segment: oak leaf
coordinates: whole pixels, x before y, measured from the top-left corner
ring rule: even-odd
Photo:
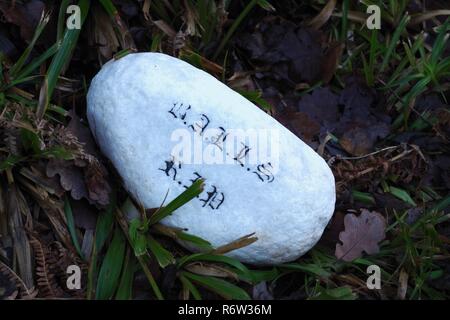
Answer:
[[[374,254],[379,252],[379,247],[378,243],[385,238],[386,220],[381,214],[375,211],[370,211],[366,209],[362,209],[359,216],[352,214],[347,214],[344,219],[345,230],[339,234],[339,238],[342,244],[336,244],[336,249],[335,254],[337,258],[346,261],[351,261],[362,256],[362,252],[364,251],[368,254]]]

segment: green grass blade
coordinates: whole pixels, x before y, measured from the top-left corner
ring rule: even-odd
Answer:
[[[416,207],[417,205],[411,197],[408,192],[402,189],[391,186],[389,187],[390,191],[389,192],[396,197],[413,206]]]
[[[58,45],[54,44],[38,57],[32,60],[27,66],[22,69],[16,77],[17,80],[12,81],[10,86],[13,86],[24,81],[21,81],[35,70],[40,67],[43,62],[44,62],[52,56],[58,51]]]
[[[312,297],[307,300],[354,300],[358,297],[353,293],[351,288],[344,286],[345,287],[340,287],[336,288],[328,289],[320,287],[319,292],[319,293]]]
[[[450,206],[450,196],[447,196],[447,197],[443,199],[435,205],[432,209],[434,211],[438,212],[443,210],[449,206]]]
[[[198,195],[203,191],[204,181],[203,179],[200,179],[195,182],[187,189],[181,194],[173,200],[166,206],[158,210],[155,214],[150,217],[149,222],[150,225],[154,224],[158,222],[194,198]]]
[[[340,40],[341,42],[345,42],[347,38],[348,28],[348,16],[349,4],[349,0],[343,0],[342,5],[342,16],[341,29]]]
[[[70,203],[66,196],[64,203],[64,209],[66,217],[68,229],[73,243],[80,257],[84,259],[84,256],[81,250],[76,231],[74,219],[72,210],[70,204]]]
[[[194,245],[195,247],[201,251],[211,251],[214,249],[210,242],[199,237],[182,231],[180,231],[176,233],[178,239],[184,241],[189,242],[189,243]]]
[[[114,5],[111,1],[112,0],[100,0],[100,2],[110,17],[113,17],[117,15],[118,13],[118,11]]]
[[[272,108],[271,104],[267,102],[263,97],[262,99],[262,91],[253,91],[235,90],[243,96],[248,100],[252,102],[261,108],[266,111],[270,111],[273,109]]]
[[[23,160],[23,158],[15,155],[9,155],[7,158],[0,162],[0,173],[2,173],[4,171],[12,168],[21,161]]]
[[[371,205],[374,205],[376,202],[374,198],[370,193],[362,192],[356,190],[352,190],[352,195],[354,199],[354,200]]]
[[[137,218],[133,219],[129,222],[129,228],[128,233],[130,242],[132,247],[134,251],[135,256],[142,256],[146,254],[147,254],[147,238],[145,234],[140,229],[142,226],[140,219]],[[122,207],[123,211],[124,207]]]
[[[250,300],[250,296],[244,290],[239,287],[224,280],[208,276],[202,276],[198,275],[188,272],[182,272],[182,275],[192,281],[218,294],[226,299],[246,300]]]
[[[63,68],[68,62],[77,42],[81,30],[77,29],[67,29],[61,42],[61,45],[58,50],[51,63],[41,89],[37,113],[37,118],[42,118],[45,113],[58,80]],[[78,3],[81,13],[81,26],[84,22],[88,12],[90,4],[90,0],[80,0]]]
[[[140,255],[136,256],[141,268],[145,275],[155,295],[158,300],[163,300],[164,298],[146,262],[147,255]],[[125,211],[123,212],[117,208],[116,212],[117,212],[116,216],[117,220],[121,227],[124,234],[129,233],[129,228],[126,216],[130,216],[128,210],[134,211],[136,207],[129,205],[124,205],[123,208]],[[129,244],[133,246],[132,240],[128,237]]]
[[[117,227],[100,269],[97,286],[96,295],[96,299],[104,300],[112,298],[117,288],[119,281],[123,263],[125,258],[126,239],[119,227]]]
[[[369,85],[372,86],[374,85],[375,75],[375,68],[376,58],[379,51],[378,34],[378,30],[374,29],[371,33],[370,44],[369,65],[369,70],[370,80]]]
[[[385,68],[386,68],[389,62],[391,57],[394,52],[398,42],[407,25],[410,20],[410,16],[406,13],[402,18],[391,39],[387,50],[384,57],[380,70],[380,72],[383,72]]]
[[[259,0],[257,4],[262,8],[267,11],[275,11],[275,8],[268,2],[270,1],[264,0]]]
[[[196,253],[198,254],[194,254],[181,258],[178,262],[178,267],[180,268],[185,264],[197,261],[219,262],[222,263],[227,264],[241,271],[242,272],[247,273],[249,272],[248,268],[243,265],[242,263],[235,259],[226,256],[201,253]]]
[[[95,244],[99,252],[103,247],[106,242],[112,231],[113,226],[114,222],[114,216],[113,212],[115,208],[110,205],[106,212],[100,214],[97,221],[95,237]]]
[[[248,282],[253,284],[257,284],[261,282],[262,281],[271,281],[278,277],[280,273],[276,267],[273,268],[269,270],[249,270],[249,272],[244,273],[238,270],[233,270],[238,276],[240,280]]]
[[[134,276],[136,268],[135,260],[132,255],[130,250],[128,250],[121,278],[117,292],[115,298],[117,300],[132,300],[132,293]]]
[[[114,212],[116,204],[116,199],[114,191],[112,194],[111,202],[107,209],[105,213],[100,213],[97,219],[94,244],[91,256],[91,260],[89,265],[88,274],[87,297],[90,301],[94,295],[94,290],[96,281],[97,273],[97,258],[98,254],[102,249],[106,241],[109,237],[112,231],[113,226],[114,222]]]
[[[66,19],[66,14],[67,8],[69,5],[71,1],[72,0],[62,0],[60,6],[59,12],[58,15],[57,34],[57,42],[59,42],[63,37],[65,25],[67,20]]]
[[[16,79],[17,79],[17,75],[20,71],[28,58],[36,43],[41,34],[48,22],[50,17],[47,13],[43,12],[40,20],[36,28],[36,30],[30,43],[19,58],[18,60],[13,66],[10,70],[10,74],[11,78]]]
[[[316,276],[323,278],[329,278],[331,275],[331,273],[324,269],[320,266],[315,264],[309,264],[291,263],[287,263],[289,264],[284,264],[279,266],[280,268],[290,270],[301,271]]]
[[[433,65],[437,64],[437,63],[443,52],[445,50],[446,44],[448,37],[448,31],[449,27],[450,19],[448,18],[445,23],[441,26],[437,37],[434,43],[431,54],[431,64]]]
[[[169,265],[174,263],[176,261],[175,260],[172,254],[167,250],[158,242],[153,238],[149,236],[147,240],[148,240],[147,243],[150,250],[153,254],[161,267],[164,268]]]

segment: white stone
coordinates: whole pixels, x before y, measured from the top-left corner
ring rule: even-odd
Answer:
[[[169,226],[187,228],[188,232],[208,240],[215,246],[221,246],[250,233],[255,233],[259,241],[227,254],[244,262],[261,265],[278,264],[293,260],[304,254],[318,241],[334,210],[335,198],[335,186],[333,174],[323,159],[292,133],[256,106],[210,75],[178,59],[160,53],[135,53],[105,64],[92,81],[87,99],[90,127],[102,151],[111,161],[123,179],[126,189],[147,208],[159,207],[169,191],[166,203],[176,197],[200,175],[205,179],[205,189],[201,195],[177,210],[162,222]],[[177,153],[181,140],[171,141],[179,134],[187,133],[194,149],[192,155]],[[269,157],[254,158],[263,147],[262,141],[264,132],[274,137],[269,143],[271,153]],[[253,131],[260,140],[240,140],[233,135],[237,129]],[[224,158],[223,163],[206,158],[210,151]],[[236,139],[235,150],[230,149],[232,138]],[[224,143],[223,138],[222,132],[229,133]],[[205,143],[198,148],[198,141]]]

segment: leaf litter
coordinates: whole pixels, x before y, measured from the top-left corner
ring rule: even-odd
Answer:
[[[182,3],[181,16],[167,20],[178,9],[167,1],[156,9],[153,2],[126,1],[116,0],[117,12],[108,17],[100,5],[95,6],[96,19],[87,18],[87,34],[82,33],[67,70],[56,89],[53,101],[59,105],[76,107],[66,115],[51,113],[52,118],[36,119],[31,104],[24,108],[23,101],[38,96],[34,85],[25,84],[10,90],[21,98],[12,103],[9,96],[0,117],[0,158],[2,178],[0,202],[8,199],[10,212],[20,212],[21,218],[14,221],[22,231],[30,227],[40,235],[16,238],[16,247],[26,246],[26,239],[30,240],[35,250],[25,250],[18,270],[11,270],[11,244],[0,239],[0,297],[25,299],[40,296],[71,297],[70,293],[54,289],[64,281],[63,267],[71,263],[83,265],[83,278],[87,278],[87,267],[74,247],[64,209],[64,198],[68,198],[72,208],[77,235],[86,253],[95,250],[93,235],[96,222],[104,218],[109,205],[114,202],[112,191],[117,175],[103,160],[85,122],[83,83],[91,78],[105,61],[122,49],[156,50],[175,54],[222,79],[272,115],[327,160],[336,178],[337,201],[335,214],[317,248],[294,263],[302,272],[284,272],[281,265],[273,270],[259,269],[252,275],[261,281],[243,287],[257,299],[334,298],[354,298],[352,290],[365,298],[375,296],[363,288],[357,274],[337,269],[336,257],[347,262],[359,258],[373,259],[385,237],[394,243],[399,242],[398,229],[386,229],[393,221],[414,228],[428,218],[437,202],[448,215],[448,192],[450,185],[448,78],[441,79],[440,87],[426,91],[410,103],[410,127],[395,121],[399,113],[397,98],[390,90],[381,89],[388,73],[376,74],[375,85],[369,86],[357,61],[351,71],[345,70],[351,52],[358,56],[357,31],[344,42],[331,36],[330,27],[338,27],[340,7],[332,0],[325,6],[285,0],[274,3],[275,13],[255,10],[232,37],[224,60],[211,58],[218,41],[212,37],[211,43],[201,43],[208,26],[191,3]],[[5,18],[0,34],[1,48],[6,54],[4,75],[21,49],[29,43],[44,6],[42,1],[1,2],[0,10]],[[420,1],[408,6],[416,21],[408,27],[408,32],[419,32],[417,21],[423,21],[422,25],[430,35],[425,46],[433,45],[435,26],[446,20],[439,1],[431,1],[427,7],[436,10],[428,14]],[[188,297],[194,294],[179,284],[179,270],[171,264],[162,270],[152,258],[148,265],[156,280],[163,283],[164,293],[173,298]],[[398,275],[398,289],[388,288],[379,294],[402,299],[410,297],[416,270],[406,263]],[[217,263],[193,263],[184,272],[196,273],[228,278],[235,282],[237,273]],[[213,30],[219,39],[239,14],[240,5],[232,4],[229,8],[213,7],[210,12],[220,13]],[[433,264],[445,272],[450,230],[445,222],[438,225],[439,238],[447,246],[431,244],[432,257],[441,257]],[[155,298],[148,290],[148,274],[136,272],[134,297]],[[158,242],[177,257],[189,254],[170,239],[157,237]],[[425,281],[437,290],[449,290],[448,276]],[[32,51],[31,58],[38,56],[50,38],[46,34]],[[30,272],[28,260],[38,253],[39,271]],[[203,298],[216,298],[222,295],[199,288]],[[410,264],[421,263],[425,271],[428,264],[417,255]],[[0,225],[5,221],[5,204],[0,204]],[[399,51],[395,51],[390,66],[398,65]],[[230,245],[230,249],[251,243],[251,239]],[[322,275],[317,286],[315,278],[308,278],[308,272]],[[10,188],[16,188],[16,202],[11,202]],[[414,241],[424,241],[420,232],[411,236]],[[393,259],[400,260],[401,250],[395,249]],[[83,294],[89,292],[87,283],[83,283]],[[183,232],[179,230],[172,235],[175,240]],[[30,286],[30,273],[37,287]],[[350,23],[356,23],[353,15],[349,14]],[[41,272],[48,263],[51,271]],[[119,187],[119,197],[122,202],[123,190]],[[446,56],[450,53],[447,42]]]

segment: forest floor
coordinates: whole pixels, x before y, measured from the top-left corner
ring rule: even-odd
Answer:
[[[303,1],[285,0],[212,1],[204,0],[153,1],[143,0],[30,1],[0,1],[0,150],[0,299],[67,298],[98,299],[250,299],[448,299],[450,294],[450,111],[449,107],[450,91],[450,6],[447,0],[354,1],[318,0]],[[335,212],[320,241],[310,252],[293,262],[267,268],[245,265],[222,254],[249,244],[255,239],[244,238],[225,247],[212,248],[208,241],[182,231],[165,227],[157,222],[200,192],[201,184],[192,185],[176,202],[161,208],[142,208],[131,201],[110,163],[102,156],[91,135],[86,119],[86,94],[91,80],[105,62],[135,51],[163,52],[184,60],[210,73],[271,115],[313,148],[328,162],[336,178],[337,199]],[[79,266],[82,273],[81,290],[67,289],[67,268],[71,265]],[[81,14],[81,28],[67,29],[67,8],[70,4],[77,4]],[[380,10],[380,29],[368,28],[366,11],[369,4],[377,5]],[[203,249],[205,253],[194,255],[176,244],[181,239]],[[368,278],[376,273],[379,267],[382,286],[373,289]],[[142,218],[128,221],[124,217],[127,210],[138,210]]]

